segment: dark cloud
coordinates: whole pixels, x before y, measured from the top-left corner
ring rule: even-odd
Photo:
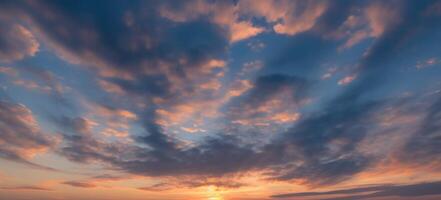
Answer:
[[[0,189],[5,190],[27,190],[44,191],[52,191],[52,189],[40,186],[11,186],[9,187],[0,187]]]
[[[63,182],[62,184],[69,185],[74,187],[87,188],[92,188],[96,187],[96,185],[92,183],[85,182],[69,181],[65,181],[67,182]]]
[[[162,154],[162,152],[166,153],[170,152],[175,153],[176,150],[177,152],[176,146],[177,144],[173,141],[168,136],[163,133],[162,127],[155,122],[154,119],[156,119],[156,113],[153,111],[155,110],[151,110],[144,115],[146,119],[143,125],[148,134],[148,135],[144,136],[140,136],[136,138],[136,141],[146,144],[153,148],[154,151],[157,151],[157,153]]]
[[[116,1],[112,3],[105,3],[81,1],[68,3],[46,1],[42,1],[23,6],[25,9],[30,8],[24,11],[32,17],[32,21],[39,30],[47,36],[49,40],[75,58],[81,59],[81,62],[89,62],[90,65],[93,61],[102,62],[114,66],[116,65],[123,66],[128,69],[137,69],[134,65],[145,57],[140,55],[144,53],[148,56],[146,41],[139,37],[134,30],[129,29],[125,23],[124,18],[124,12],[130,12],[130,9],[145,8],[138,5],[141,2],[132,2],[128,4],[119,3]],[[144,36],[142,31],[138,33],[142,35],[148,40],[149,36],[148,32]],[[133,45],[140,45],[130,49],[130,43],[137,43]],[[54,28],[57,26],[63,24],[63,28]],[[43,15],[40,11],[45,11],[48,15]],[[91,56],[85,56],[87,52],[91,53]],[[148,25],[151,23],[144,23]]]
[[[204,178],[198,177],[200,178],[195,179],[181,180],[171,180],[170,182],[164,183],[159,183],[144,187],[137,188],[140,190],[151,191],[159,191],[168,190],[176,188],[196,188],[206,186],[213,186],[217,188],[231,189],[243,187],[248,185],[243,183],[237,182],[233,180],[211,180]]]
[[[91,121],[84,118],[79,117],[75,118],[65,117],[55,118],[54,120],[58,127],[65,130],[62,133],[64,140],[64,145],[57,151],[62,155],[70,160],[78,162],[85,162],[102,161],[106,163],[112,163],[117,159],[121,159],[125,156],[124,152],[130,150],[128,146],[117,142],[113,143],[102,141],[96,138],[91,131],[92,126]]]
[[[280,74],[273,74],[271,75],[267,75],[258,77],[253,88],[246,96],[245,102],[253,106],[257,106],[257,104],[261,104],[265,102],[272,97],[281,92],[285,92],[284,89],[287,89],[292,92],[293,100],[298,102],[306,98],[306,92],[310,84],[303,78],[299,77]]]
[[[109,81],[114,83],[125,89],[125,91],[129,92],[136,95],[140,95],[140,94],[144,95],[148,97],[155,96],[165,97],[170,95],[169,89],[170,85],[170,83],[165,76],[161,75],[156,75],[158,76],[147,76],[141,77],[135,81],[118,79],[119,78],[108,79]]]
[[[294,161],[300,159],[299,163],[293,165],[283,170],[276,169],[272,175],[276,179],[280,180],[301,179],[305,180],[308,184],[317,185],[328,184],[338,182],[351,177],[352,175],[362,171],[368,166],[371,160],[356,150],[356,144],[366,136],[368,129],[372,126],[371,115],[377,108],[379,104],[374,102],[358,104],[352,104],[348,102],[342,105],[332,104],[322,112],[304,119],[291,129],[281,138],[279,142],[271,145],[278,146],[291,147],[295,152],[297,159],[291,160]]]
[[[60,129],[62,126],[66,132],[64,133],[65,145],[61,148],[59,153],[74,161],[81,162],[101,161],[131,173],[150,176],[193,175],[220,176],[224,174],[253,169],[259,167],[260,163],[263,165],[268,165],[268,160],[272,160],[275,162],[277,158],[258,154],[248,146],[241,146],[237,139],[232,136],[222,135],[208,139],[198,146],[186,149],[181,149],[164,134],[160,131],[158,126],[153,124],[146,128],[150,134],[136,140],[149,146],[145,147],[124,144],[126,143],[100,141],[90,133],[90,126],[85,118],[64,118],[58,121]],[[219,163],[220,158],[223,162]]]
[[[244,170],[248,170],[256,167],[254,162],[260,157],[253,150],[245,146],[239,146],[237,142],[233,137],[225,136],[219,136],[221,137],[212,138],[195,147],[183,150],[175,149],[167,149],[163,151],[140,152],[139,158],[145,160],[138,160],[129,162],[121,163],[123,168],[133,173],[142,174],[153,176],[174,175],[197,175],[218,176],[229,173],[232,173]],[[223,162],[219,163],[219,159],[223,160]],[[175,166],[181,166],[178,168]]]
[[[100,174],[102,175],[98,175],[82,180],[74,180],[61,182],[61,184],[68,185],[73,187],[86,188],[93,188],[98,187],[100,183],[105,182],[117,181],[130,179],[132,177],[128,176],[122,176],[106,174]]]
[[[317,197],[326,196],[321,198],[325,200],[345,200],[372,199],[386,197],[398,197],[402,198],[407,197],[420,197],[428,195],[441,195],[441,182],[428,182],[426,183],[420,183],[408,185],[387,185],[366,187],[362,187],[350,189],[338,190],[323,192],[314,192],[296,193],[276,195],[271,196],[274,198],[288,198],[295,199],[305,197]],[[351,196],[346,196],[334,198],[327,198],[326,195],[349,195]],[[361,194],[366,192],[372,192],[369,194]]]
[[[284,198],[303,197],[313,196],[328,195],[348,195],[366,192],[370,192],[382,190],[383,188],[388,186],[372,186],[368,187],[362,187],[347,189],[329,191],[321,192],[310,192],[292,193],[273,195],[270,197],[277,198]]]
[[[162,191],[171,189],[174,188],[169,185],[170,184],[163,183],[156,183],[158,184],[154,184],[149,186],[144,187],[140,187],[138,188],[139,190],[150,191]]]
[[[117,176],[118,175],[105,174],[101,174],[103,175],[98,175],[94,176],[91,178],[92,180],[105,181],[115,181],[125,179],[129,177]]]

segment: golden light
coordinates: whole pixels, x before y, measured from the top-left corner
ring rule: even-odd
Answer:
[[[207,190],[207,198],[208,196],[207,200],[223,200],[223,198],[221,194],[217,191],[215,186],[209,186]]]

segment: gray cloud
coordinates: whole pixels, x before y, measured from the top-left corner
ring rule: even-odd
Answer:
[[[385,185],[366,187],[361,187],[349,189],[329,191],[325,192],[313,192],[297,193],[274,195],[271,197],[275,198],[282,198],[299,199],[303,197],[317,197],[324,200],[349,200],[368,199],[372,199],[384,197],[422,197],[428,195],[441,195],[441,182],[428,182],[426,183],[421,183],[406,185]],[[337,195],[342,195],[347,195],[346,196],[334,198],[319,197],[329,195]],[[361,194],[366,192],[372,192],[369,194]]]
[[[29,160],[33,155],[47,150],[54,147],[56,144],[56,138],[48,134],[42,132],[39,128],[37,122],[33,116],[32,113],[26,106],[19,104],[0,101],[0,157],[10,160],[26,164],[35,167],[43,169],[53,169],[48,167],[43,166],[30,162]]]
[[[31,190],[40,191],[52,191],[52,189],[40,186],[24,185],[25,186],[20,186],[0,187],[0,189],[5,190],[29,190],[33,191]]]

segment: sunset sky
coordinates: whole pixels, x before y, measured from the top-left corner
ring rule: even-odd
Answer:
[[[189,1],[167,0],[0,0],[0,200],[402,200],[441,200],[441,0],[329,0],[199,0]]]

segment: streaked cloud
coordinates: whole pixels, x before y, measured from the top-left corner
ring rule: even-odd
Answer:
[[[31,158],[38,154],[43,153],[52,148],[58,143],[57,138],[41,131],[38,124],[31,111],[25,105],[1,101],[0,104],[0,117],[1,121],[0,126],[1,131],[0,148],[0,156],[3,158],[37,167],[38,168],[51,169],[48,167],[41,166],[30,161]]]

